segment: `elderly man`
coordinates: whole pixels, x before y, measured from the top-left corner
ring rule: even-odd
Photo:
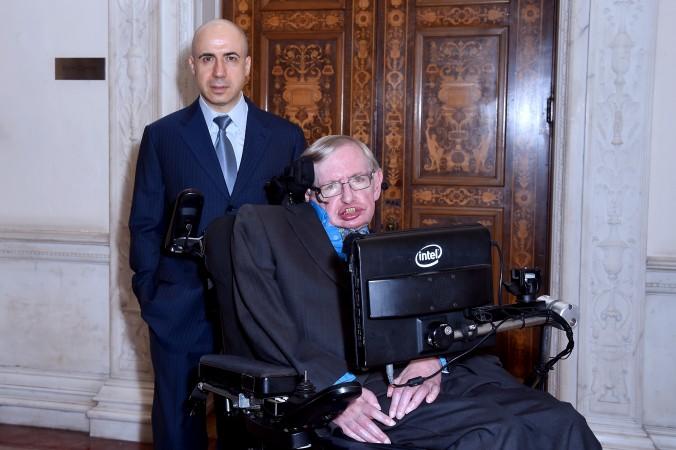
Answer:
[[[392,387],[380,372],[352,375],[346,362],[345,344],[349,329],[350,284],[342,250],[344,236],[351,232],[366,232],[381,191],[382,173],[371,151],[356,139],[344,136],[330,136],[320,139],[303,153],[314,162],[315,186],[307,194],[308,203],[291,206],[247,206],[242,208],[235,224],[233,243],[236,287],[235,298],[238,317],[254,356],[267,362],[294,367],[300,373],[307,370],[311,379],[319,389],[341,381],[359,379],[364,392],[333,422],[344,436],[338,437],[343,447],[383,444],[430,449],[599,449],[600,445],[582,417],[568,404],[560,402],[549,395],[523,386],[502,369],[497,358],[486,356],[465,358],[447,374],[438,374],[420,385],[412,387]],[[400,384],[414,377],[430,375],[440,368],[440,361],[434,357],[412,361],[397,374],[394,383]]]
[[[199,449],[207,446],[205,417],[190,417],[185,404],[193,385],[200,356],[214,351],[214,341],[220,341],[220,336],[215,336],[207,313],[204,275],[195,261],[173,257],[162,253],[162,245],[173,203],[178,193],[187,188],[196,188],[204,194],[204,205],[201,220],[202,231],[212,220],[225,214],[234,214],[243,203],[266,203],[264,183],[298,157],[306,145],[301,129],[278,117],[261,110],[243,96],[242,90],[251,69],[246,37],[240,28],[227,20],[213,20],[201,26],[195,33],[188,63],[201,94],[193,104],[146,126],[139,151],[129,227],[131,232],[130,264],[135,273],[132,282],[144,319],[149,326],[150,350],[155,377],[152,417],[153,440],[156,449]]]

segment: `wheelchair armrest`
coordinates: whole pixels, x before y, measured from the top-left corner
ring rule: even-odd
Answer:
[[[299,380],[299,376],[294,369],[283,366],[278,366],[255,360],[234,355],[212,354],[201,357],[199,365],[199,377],[202,382],[232,391],[243,392],[258,398],[264,398],[285,395],[291,395],[294,391]]]
[[[362,391],[361,385],[357,381],[353,381],[330,386],[317,393],[299,401],[294,401],[293,396],[289,400],[289,405],[283,417],[283,423],[290,427],[304,427],[313,428],[325,426],[334,418],[344,411],[350,401],[360,396]]]
[[[199,382],[191,397],[194,407],[205,404],[207,392],[226,398],[227,404],[233,406],[232,412],[229,405],[226,410],[228,415],[239,411],[244,419],[244,427],[250,436],[254,436],[268,448],[300,449],[309,447],[314,439],[314,430],[325,426],[345,409],[351,400],[362,394],[361,385],[356,381],[330,386],[316,393],[307,379],[300,377],[294,369],[287,367],[270,364],[239,356],[213,354],[204,356],[200,359],[199,370]]]

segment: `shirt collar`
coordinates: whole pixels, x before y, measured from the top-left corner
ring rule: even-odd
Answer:
[[[226,114],[231,118],[232,122],[239,130],[245,128],[248,111],[248,107],[244,95],[240,93],[240,97],[236,105],[227,113],[223,113],[215,111],[207,104],[202,95],[199,96],[199,104],[208,126],[216,126],[213,122],[213,118]]]
[[[330,223],[328,213],[312,199],[310,203],[313,208],[336,252],[341,259],[346,260],[347,258],[346,254],[342,251],[345,237],[349,234],[355,232],[361,234],[368,234],[368,226],[361,227],[360,229],[354,230],[342,228],[336,226]]]

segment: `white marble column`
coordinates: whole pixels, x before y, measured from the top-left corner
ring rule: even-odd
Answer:
[[[649,159],[657,1],[626,0],[562,1],[559,47],[555,157],[552,286],[558,296],[579,305],[581,314],[580,326],[577,331],[577,348],[572,358],[560,365],[554,380],[554,394],[573,403],[586,418],[606,448],[655,448],[643,426],[643,342],[644,328]]]
[[[110,155],[110,225],[111,347],[110,376],[94,399],[98,403],[88,412],[91,436],[147,441],[151,439],[150,424],[150,410],[152,402],[152,373],[148,345],[148,330],[141,318],[137,301],[131,290],[131,274],[128,263],[129,235],[127,227],[137,152],[145,125],[184,106],[195,98],[196,94],[186,64],[190,43],[194,29],[212,14],[216,13],[215,4],[198,0],[182,0],[171,2],[156,0],[116,0],[109,3]]]

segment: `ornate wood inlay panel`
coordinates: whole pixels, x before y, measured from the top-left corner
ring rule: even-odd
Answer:
[[[521,116],[513,124],[513,132],[509,137],[514,140],[514,161],[512,166],[511,187],[512,197],[511,201],[512,213],[510,224],[510,265],[518,267],[526,267],[535,265],[535,236],[537,236],[536,210],[538,202],[542,205],[548,205],[548,197],[537,197],[548,192],[548,187],[542,188],[542,183],[548,183],[548,180],[538,179],[543,150],[548,149],[548,140],[546,125],[542,120],[538,121],[534,116],[544,109],[542,105],[535,96],[525,94],[530,89],[542,89],[540,80],[547,79],[547,73],[551,68],[543,64],[543,21],[542,9],[544,0],[519,0],[516,12],[517,19],[514,82],[513,88],[522,94],[515,96],[514,112]],[[544,214],[547,208],[541,208],[539,218],[546,221]],[[547,241],[540,236],[540,246]],[[549,90],[549,85],[543,90]]]
[[[343,94],[342,75],[342,67],[338,59],[343,47],[342,37],[340,33],[315,33],[315,39],[275,39],[268,34],[263,39],[263,67],[267,68],[262,77],[263,83],[263,96],[268,110],[297,124],[302,128],[307,142],[312,142],[325,135],[341,133],[342,128],[340,100]]]
[[[499,185],[503,183],[505,78],[506,68],[506,34],[504,29],[483,30],[480,35],[468,29],[459,34],[449,30],[437,29],[420,33],[417,38],[416,55],[416,105],[413,148],[414,184],[470,184]]]
[[[344,27],[344,14],[340,11],[331,11],[319,13],[315,11],[296,11],[292,12],[284,12],[262,13],[262,27],[266,31],[342,31]]]
[[[501,208],[479,208],[457,207],[445,207],[443,208],[425,208],[417,209],[413,217],[412,224],[413,227],[437,227],[478,223],[484,226],[490,231],[491,235],[494,239],[498,239],[502,237],[503,217],[503,213]]]
[[[249,55],[254,62],[257,53],[253,38],[257,30],[254,28],[253,13],[253,0],[237,0],[234,7],[235,9],[232,17],[234,22],[244,31],[247,36]],[[253,95],[253,79],[251,76],[244,87],[244,93],[246,96],[251,98]],[[255,66],[251,69],[255,70]]]
[[[311,8],[312,9],[340,9],[345,8],[345,2],[348,0],[310,0],[312,1],[304,0],[259,0],[261,4],[261,10],[266,10],[270,9],[279,10],[299,10]]]
[[[413,200],[416,205],[445,206],[461,206],[472,207],[476,206],[487,207],[498,207],[504,205],[504,193],[502,189],[498,188],[453,187],[447,188],[433,188],[423,190],[419,189],[413,192]]]
[[[343,132],[344,60],[345,12],[338,10],[287,10],[278,2],[270,2],[265,10],[259,13],[262,28],[260,65],[262,69],[260,78],[261,98],[259,102],[264,108],[297,124],[303,129],[306,140],[310,143],[327,134],[337,134]],[[272,11],[272,7],[280,7],[280,11]]]
[[[385,44],[383,84],[383,138],[382,145],[383,149],[381,158],[384,174],[384,179],[388,185],[388,189],[383,192],[380,217],[381,227],[387,229],[401,229],[404,222],[403,198],[404,194],[403,175],[404,175],[405,147],[407,59],[407,31],[406,26],[408,14],[405,4],[399,0],[387,0],[385,7]]]
[[[365,0],[360,0],[353,3],[352,62],[350,116],[350,134],[363,142],[371,148],[373,144],[373,139],[374,91],[373,87],[374,79],[375,20],[374,13],[375,1]]]
[[[509,14],[509,6],[505,5],[482,5],[478,6],[448,6],[421,8],[417,9],[416,20],[418,26],[426,27],[441,26],[473,26],[484,24],[500,25],[505,24]],[[470,3],[466,1],[462,3]]]
[[[549,133],[544,114],[551,85],[552,62],[551,51],[555,0],[225,0],[225,13],[252,34],[253,78],[249,90],[257,104],[302,126],[309,144],[325,134],[347,133],[370,145],[381,163],[388,189],[384,191],[374,224],[377,230],[405,229],[414,226],[437,226],[473,220],[486,224],[503,249],[506,267],[539,265],[547,272]],[[514,374],[524,377],[536,355],[537,339],[530,333],[509,337],[509,353],[525,360],[506,364]]]

